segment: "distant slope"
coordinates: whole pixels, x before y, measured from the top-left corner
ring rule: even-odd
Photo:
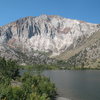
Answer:
[[[67,60],[71,57],[74,56],[87,47],[88,47],[94,43],[98,40],[100,39],[100,31],[95,32],[91,37],[90,37],[84,40],[84,42],[80,45],[82,46],[79,46],[73,49],[69,50],[67,50],[58,56],[56,56],[56,59],[61,60],[62,59],[63,60]]]
[[[67,62],[67,66],[72,67],[76,67],[91,68],[99,68],[100,70],[100,31],[99,31],[95,33],[84,43],[85,44],[80,47],[76,49],[75,48],[75,52],[74,49],[72,53],[72,51],[70,52],[71,54],[70,58],[68,60],[68,56],[67,59],[66,58]],[[65,55],[67,56],[69,55]],[[72,55],[73,54],[75,55]]]

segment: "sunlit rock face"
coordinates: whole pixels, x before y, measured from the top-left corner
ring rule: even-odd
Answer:
[[[68,19],[67,18],[63,18],[59,16],[52,16],[42,15],[38,17],[29,17],[23,18],[11,23],[4,26],[0,27],[0,50],[4,50],[4,48],[6,49],[5,45],[6,46],[10,48],[16,49],[20,49],[23,53],[26,52],[39,51],[46,52],[50,52],[51,56],[55,56],[58,55],[66,50],[71,46],[73,46],[70,48],[74,48],[87,38],[89,38],[94,32],[98,30],[99,26],[98,28],[99,25],[95,24],[93,24],[81,21]]]

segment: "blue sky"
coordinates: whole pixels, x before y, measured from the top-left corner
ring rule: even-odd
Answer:
[[[4,25],[11,22],[23,17],[30,16],[38,16],[43,14],[52,15],[57,15],[68,18],[81,20],[93,23],[100,23],[100,0],[0,0],[0,26]]]

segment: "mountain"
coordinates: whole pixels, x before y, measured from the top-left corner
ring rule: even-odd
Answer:
[[[100,68],[100,29],[99,31],[94,33],[84,44],[85,45],[80,46],[80,47],[75,49],[75,51],[73,49],[74,53],[76,51],[77,51],[79,52],[75,54],[68,59],[67,60],[67,66],[71,67],[75,67],[82,68],[80,67],[85,68]]]
[[[55,16],[41,15],[42,16],[34,17],[31,16],[23,18],[16,21],[0,27],[0,50],[1,54],[0,54],[2,57],[6,57],[7,59],[11,59],[9,58],[20,60],[20,62],[25,62],[29,60],[30,59],[34,64],[35,59],[39,59],[40,60],[36,63],[42,62],[42,59],[47,62],[49,58],[50,59],[49,62],[55,61],[55,58],[60,60],[64,60],[66,61],[80,52],[88,46],[86,46],[86,41],[90,41],[88,40],[100,29],[100,25],[99,24],[95,24],[89,23],[82,21],[69,19],[67,18],[63,18],[59,16]],[[31,59],[35,58],[34,59],[34,60]]]

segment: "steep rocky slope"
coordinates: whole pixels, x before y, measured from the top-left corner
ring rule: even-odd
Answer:
[[[67,60],[67,65],[70,67],[75,67],[90,68],[100,68],[100,31],[97,32],[93,34],[95,35],[92,35],[84,44],[84,45],[76,49],[77,50],[81,51],[80,52],[75,54],[75,55],[71,57],[68,59]]]
[[[23,56],[27,58],[27,57],[31,58],[29,59],[36,58],[47,59],[47,56],[51,57],[55,57],[61,60],[66,60],[78,53],[84,48],[82,48],[77,52],[76,52],[77,50],[73,52],[73,50],[84,45],[85,41],[89,39],[100,27],[98,24],[93,24],[82,21],[69,19],[60,17],[61,16],[52,16],[42,15],[38,17],[27,17],[23,18],[11,23],[4,26],[0,27],[0,50],[1,54],[0,55],[3,57],[15,59],[20,59],[23,61]],[[43,58],[40,57],[39,55],[44,56]],[[38,55],[38,56],[39,57],[35,57],[35,55]],[[22,56],[20,54],[20,53],[24,55]],[[69,54],[70,56],[68,56]],[[49,57],[48,59],[50,59]],[[71,52],[71,55],[70,54]],[[52,63],[52,60],[51,61]]]

